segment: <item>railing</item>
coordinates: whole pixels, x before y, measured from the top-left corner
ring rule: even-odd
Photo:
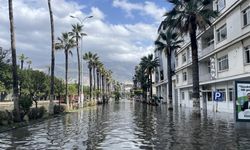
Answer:
[[[212,44],[207,47],[203,49],[202,50],[200,53],[199,57],[202,57],[210,53],[214,50],[214,44]]]

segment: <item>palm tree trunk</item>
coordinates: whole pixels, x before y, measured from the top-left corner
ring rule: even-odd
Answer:
[[[21,122],[19,107],[18,89],[18,77],[17,70],[16,53],[15,36],[14,24],[13,11],[13,7],[12,0],[9,0],[9,13],[10,29],[11,43],[12,61],[12,67],[13,85],[13,93],[14,109],[16,113],[15,116],[15,120],[19,122],[20,120]]]
[[[172,94],[172,75],[171,60],[171,49],[169,53],[168,51],[167,58],[168,63],[167,61],[168,65],[168,97],[169,101],[168,110],[173,110]]]
[[[104,75],[102,75],[102,100],[104,103],[104,90],[105,92],[104,85]]]
[[[97,102],[99,99],[99,94],[100,86],[99,75],[99,71],[95,72],[97,73],[97,92],[98,90],[97,95]]]
[[[96,69],[97,68],[93,67],[93,73],[94,85],[93,89],[96,90]]]
[[[90,88],[89,87],[90,94],[90,102],[92,99],[92,67],[89,67],[89,76],[90,82],[89,80]]]
[[[21,70],[23,70],[23,66],[24,60],[21,60]]]
[[[81,68],[80,65],[81,67],[80,60],[80,56],[79,47],[79,43],[78,36],[76,36],[77,51],[78,67],[78,97],[80,97],[80,80],[81,72]]]
[[[19,97],[23,96],[22,95],[22,80],[20,80],[19,83]],[[24,61],[25,60],[21,59],[21,70],[23,70],[23,67]]]
[[[65,51],[65,72],[66,70],[65,75],[66,88],[65,91],[65,97],[67,106],[67,110],[69,110],[70,106],[69,106],[68,91],[68,51]]]
[[[153,90],[152,92],[152,74],[150,69],[150,97],[152,101]]]
[[[194,21],[193,22],[192,27],[192,31],[189,32],[190,36],[192,52],[192,65],[193,87],[193,100],[194,114],[196,115],[200,115],[200,101],[199,84],[199,74],[198,57],[198,49],[196,35],[196,31],[197,27]]]
[[[49,110],[49,114],[53,114],[54,110],[53,111],[54,107],[53,105],[54,95],[54,75],[55,59],[55,52],[54,31],[54,25],[53,14],[51,6],[51,0],[48,0],[48,4],[50,17],[51,35],[51,74],[50,91],[50,101]]]

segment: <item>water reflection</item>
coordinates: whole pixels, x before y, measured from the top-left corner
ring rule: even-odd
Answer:
[[[0,134],[0,149],[87,149],[130,149],[179,149],[210,149],[250,149],[250,134],[249,129],[236,128],[233,119],[233,114],[227,114],[219,113],[215,114],[210,112],[204,113],[201,118],[196,118],[191,115],[192,111],[184,108],[174,109],[174,111],[168,111],[166,106],[156,107],[146,105],[139,103],[135,103],[128,101],[122,101],[119,103],[114,103],[102,106],[87,108],[82,111],[76,113],[72,113],[58,118],[54,118],[35,125],[18,129]]]

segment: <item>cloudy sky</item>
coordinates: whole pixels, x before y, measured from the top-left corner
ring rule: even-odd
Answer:
[[[82,48],[83,52],[90,51],[97,54],[108,70],[112,69],[114,78],[122,82],[131,82],[135,66],[139,63],[141,57],[153,52],[153,43],[156,38],[157,28],[162,19],[162,15],[172,7],[164,0],[82,0],[52,0],[52,7],[54,15],[56,36],[57,38],[63,32],[71,31],[71,24],[77,23],[77,19],[70,18],[71,15],[83,18],[90,15],[94,17],[84,21],[84,32],[88,34],[82,41]],[[50,65],[50,26],[47,0],[13,0],[14,4],[14,17],[16,33],[16,37],[17,55],[23,53],[32,60],[32,68],[47,71],[46,67]],[[0,46],[6,49],[10,48],[10,41],[8,13],[8,7],[7,0],[0,0]],[[56,71],[57,76],[64,77],[64,54],[61,50],[56,53]],[[76,50],[73,48],[73,57],[70,58],[70,79],[73,80],[77,78],[77,67]],[[86,65],[85,63],[84,74],[85,84],[88,81]]]

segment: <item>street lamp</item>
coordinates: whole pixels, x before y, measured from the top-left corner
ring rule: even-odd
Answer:
[[[83,62],[81,58],[80,61],[80,65],[81,63],[80,72],[81,76],[80,74],[80,79],[81,93],[78,99],[78,103],[82,102],[81,103],[82,108],[83,106],[83,99],[84,99],[83,95],[84,97],[83,92]],[[82,19],[79,17],[73,16],[71,15],[70,17],[78,20],[79,21],[81,26],[83,26],[84,21],[88,19],[94,17],[92,16],[88,16]],[[82,37],[81,40],[81,45],[80,56],[82,56]]]

